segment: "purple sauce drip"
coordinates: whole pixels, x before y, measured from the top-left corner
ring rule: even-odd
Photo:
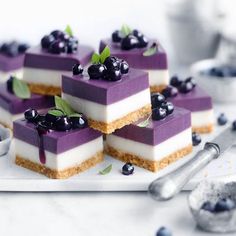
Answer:
[[[39,158],[41,163],[44,164],[46,163],[46,158],[44,146],[43,139],[43,135],[47,133],[47,130],[45,130],[39,127],[37,127],[38,135],[38,142],[39,154]]]

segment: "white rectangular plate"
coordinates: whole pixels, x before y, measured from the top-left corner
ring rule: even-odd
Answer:
[[[10,155],[6,156],[0,157],[0,191],[146,191],[150,182],[181,165],[192,157],[196,152],[202,148],[204,143],[210,140],[225,128],[217,128],[212,135],[202,135],[202,144],[197,147],[194,147],[194,152],[157,173],[153,173],[135,166],[135,173],[130,176],[125,176],[121,174],[121,170],[123,163],[108,156],[106,156],[104,162],[85,172],[65,180],[59,180],[49,179],[39,174],[15,165]],[[232,147],[226,154],[213,161],[199,173],[185,186],[184,190],[191,190],[202,180],[208,178],[221,178],[227,176],[236,175],[235,154],[236,148]],[[112,164],[112,171],[106,175],[101,175],[97,173],[109,165]]]

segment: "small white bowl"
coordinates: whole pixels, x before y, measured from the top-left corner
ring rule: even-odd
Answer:
[[[1,139],[0,144],[0,156],[2,156],[8,153],[11,141],[11,139],[12,133],[10,129],[6,128],[1,125],[0,126],[0,135]]]
[[[210,68],[219,66],[221,64],[215,59],[208,59],[206,60],[202,60],[191,65],[191,73],[195,78],[198,84],[212,97],[215,102],[223,103],[230,102],[236,102],[236,77],[218,77],[205,74],[202,73],[202,71],[209,70]]]

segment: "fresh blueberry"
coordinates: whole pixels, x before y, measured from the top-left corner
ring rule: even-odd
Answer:
[[[194,78],[192,77],[188,77],[185,81],[185,83],[191,83],[193,87],[193,89],[196,85],[197,84]]]
[[[121,61],[120,70],[122,74],[127,74],[129,70],[129,66],[127,62],[123,60]]]
[[[134,170],[134,168],[132,164],[130,163],[126,163],[122,168],[122,174],[125,175],[129,175],[133,174]]]
[[[63,32],[63,34],[59,35],[59,39],[61,39],[63,41],[69,41],[70,37],[68,34]]]
[[[147,46],[148,45],[148,41],[146,37],[144,35],[140,37],[137,37],[138,41],[137,47],[139,48],[143,48]]]
[[[88,73],[90,77],[90,79],[95,79],[95,80],[104,78],[104,77],[106,73],[106,69],[105,65],[104,65],[100,63],[96,63],[98,64],[93,64],[88,67]]]
[[[167,113],[166,109],[164,109],[160,107],[158,108],[156,108],[152,110],[152,119],[155,120],[162,120],[162,119],[166,118],[167,114]]]
[[[229,198],[226,198],[218,200],[215,206],[215,212],[217,213],[225,211],[229,211],[235,208],[235,202]]]
[[[182,83],[182,79],[181,81],[177,75],[175,75],[171,77],[170,81],[170,85],[174,86],[175,87],[179,87]]]
[[[38,114],[38,115],[35,120],[34,123],[42,122],[46,120],[45,119],[46,115],[44,114]]]
[[[41,40],[41,45],[43,49],[49,49],[50,45],[55,41],[55,37],[52,35],[48,35],[44,36]]]
[[[207,201],[203,203],[201,207],[201,209],[211,212],[214,212],[215,210],[215,204],[211,203],[213,202]]]
[[[182,93],[190,93],[188,92],[192,91],[193,87],[193,84],[190,82],[182,82],[180,86],[179,87],[179,92]]]
[[[73,75],[78,75],[83,73],[83,68],[81,64],[79,63],[78,63],[74,65],[72,69],[73,73]]]
[[[36,109],[28,108],[30,109],[28,109],[24,112],[24,116],[27,121],[32,122],[33,122],[37,119],[38,113]]]
[[[8,92],[13,93],[13,83],[14,77],[10,76],[10,77],[7,81],[6,83]]]
[[[161,108],[165,109],[167,114],[168,115],[172,114],[174,110],[174,105],[170,102],[164,102],[161,104]]]
[[[235,132],[236,130],[236,120],[235,121],[234,120],[232,124],[232,128]]]
[[[10,57],[14,57],[18,55],[19,54],[18,49],[18,45],[14,40],[13,42],[9,44],[9,47],[7,51],[6,50],[6,55],[8,55]]]
[[[220,126],[221,126],[225,125],[228,121],[228,120],[225,114],[223,113],[222,113],[218,116],[217,121]]]
[[[67,131],[71,129],[71,123],[68,117],[66,116],[62,116],[58,117],[58,118],[55,123],[55,126],[56,130],[61,131]]]
[[[78,45],[76,43],[68,42],[67,41],[65,48],[66,53],[71,54],[76,53],[78,49]]]
[[[158,93],[154,93],[152,94],[151,95],[151,99],[152,109],[159,107],[165,100],[165,98],[162,94]]]
[[[170,85],[168,86],[164,89],[162,90],[162,94],[167,100],[167,98],[176,97],[178,94],[178,89],[175,87]]]
[[[62,38],[65,33],[63,31],[59,30],[55,30],[51,32],[50,35],[54,36],[55,39],[58,39]]]
[[[19,44],[18,47],[18,52],[21,53],[25,53],[26,51],[29,47],[29,45],[24,43],[25,44]]]
[[[172,236],[172,232],[167,228],[166,227],[162,227],[157,231],[156,236]]]
[[[200,144],[201,142],[201,137],[198,133],[194,132],[192,134],[192,140],[193,146],[196,146]]]
[[[59,54],[65,52],[65,43],[63,41],[59,40],[55,40],[50,46],[49,48],[49,52],[55,54]]]
[[[135,29],[134,29],[132,33],[134,36],[138,38],[143,36],[143,35],[139,30]]]
[[[107,73],[105,77],[106,80],[111,81],[117,81],[121,79],[122,75],[120,70],[116,69],[116,70],[107,71]]]
[[[121,41],[122,38],[119,31],[117,30],[113,32],[112,35],[112,40],[113,42],[117,42],[117,43]]]
[[[0,52],[5,54],[8,50],[9,46],[9,44],[7,43],[3,43],[0,48]]]
[[[51,123],[52,127],[54,125],[59,117],[60,116],[56,116],[50,113],[48,113],[45,115],[45,119],[44,117],[45,121],[48,121],[46,122]],[[63,113],[62,114],[63,116]]]
[[[125,37],[121,40],[121,49],[126,50],[130,50],[136,47],[137,47],[137,46],[139,42],[137,38],[138,37],[136,37],[133,35],[129,35]]]
[[[114,56],[110,56],[106,58],[104,62],[105,67],[106,65],[107,70],[111,71],[112,70],[119,70],[121,65],[121,61],[116,57]]]
[[[77,128],[81,129],[86,127],[88,122],[87,121],[86,117],[82,115],[80,116],[74,116],[70,117],[70,119],[72,126],[75,130]]]

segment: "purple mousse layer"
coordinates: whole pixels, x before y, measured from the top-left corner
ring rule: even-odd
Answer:
[[[186,94],[179,93],[176,97],[168,99],[170,101],[176,106],[184,108],[189,110],[193,112],[200,111],[202,111],[212,109],[213,105],[212,104],[212,100],[210,96],[201,88],[198,86],[196,86],[192,91]]]
[[[144,90],[149,88],[148,73],[140,70],[134,69],[130,69],[128,75],[123,75],[121,80],[119,81],[93,80],[86,76],[74,76],[72,77],[64,75],[62,77],[62,89],[63,93],[71,95],[80,98],[105,105],[111,104],[121,100],[137,93]]]
[[[77,53],[69,54],[52,54],[47,52],[43,50],[40,46],[29,49],[26,53],[24,65],[26,67],[39,69],[60,70],[67,71],[71,71],[74,64],[79,63],[83,65],[84,66],[88,64],[94,51],[91,47],[87,46],[79,45]]]
[[[13,94],[9,92],[8,92],[6,84],[1,84],[0,87],[0,107],[8,111],[12,114],[18,114],[22,113],[27,109],[31,107],[37,109],[42,109],[49,108],[54,106],[54,97],[50,96],[44,96],[33,94],[31,94],[31,98],[29,99],[21,99],[17,97]]]
[[[57,154],[59,154],[71,149],[88,142],[103,135],[99,132],[87,127],[88,128],[74,130],[70,131],[64,132],[53,131],[43,136],[43,144],[44,150]],[[38,147],[39,139],[38,133],[34,125],[24,120],[18,120],[13,123],[13,128],[14,138],[21,140],[30,144]]]
[[[150,40],[148,46],[145,48],[137,48],[130,50],[122,50],[119,43],[115,43],[110,39],[105,39],[100,41],[99,51],[101,52],[105,47],[105,46],[109,46],[112,55],[125,60],[129,63],[130,67],[136,68],[139,69],[167,69],[168,66],[167,61],[167,56],[165,51],[162,46],[158,43],[158,52],[151,56],[143,56],[143,52],[155,42],[158,42],[155,40]]]
[[[114,132],[112,135],[115,135],[127,139],[142,143],[155,146],[185,130],[186,129],[191,127],[191,118],[190,111],[181,108],[175,107],[174,112],[165,119],[160,121],[155,121],[150,118],[150,121],[147,127],[140,127],[136,125],[146,119],[140,120],[130,125],[124,127]]]
[[[17,55],[19,56],[11,57],[7,56],[0,53],[0,70],[4,72],[8,72],[10,71],[19,69],[23,67],[24,62],[25,54]]]

